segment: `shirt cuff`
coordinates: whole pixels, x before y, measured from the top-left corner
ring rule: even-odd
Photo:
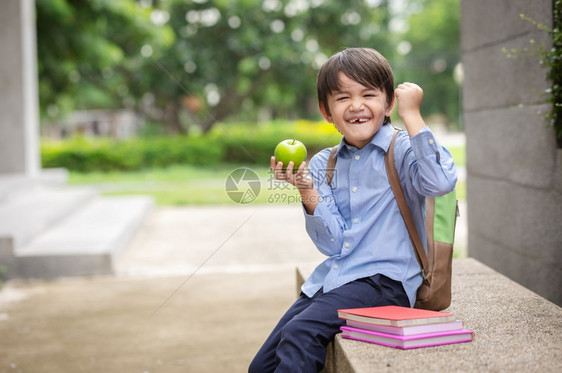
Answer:
[[[313,214],[308,214],[304,206],[302,205],[305,218],[306,225],[310,228],[316,232],[325,232],[326,230],[325,222],[324,217],[331,213],[325,203],[319,202],[316,207]]]
[[[419,133],[410,138],[411,142],[413,151],[416,159],[422,159],[426,157],[435,157],[439,152],[439,148],[440,146],[431,130],[426,126],[419,131]]]

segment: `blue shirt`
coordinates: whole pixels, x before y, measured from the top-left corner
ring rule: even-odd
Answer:
[[[316,268],[301,288],[304,294],[312,296],[321,288],[326,292],[360,278],[381,274],[401,282],[413,307],[417,290],[422,280],[421,271],[407,230],[389,183],[383,157],[388,150],[395,128],[384,124],[371,141],[361,149],[348,145],[343,138],[338,147],[337,161],[331,186],[327,184],[325,176],[330,149],[325,149],[316,154],[309,163],[309,170],[320,195],[320,200],[312,215],[305,212],[306,230],[319,251],[326,255],[327,259]],[[425,196],[436,196],[443,195],[453,190],[457,179],[455,165],[449,152],[440,145],[429,128],[425,127],[411,139],[405,131],[400,132],[395,143],[395,160],[402,187],[422,241],[426,245],[424,222]]]

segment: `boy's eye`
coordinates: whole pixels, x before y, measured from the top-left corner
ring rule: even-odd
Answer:
[[[342,101],[348,98],[347,96],[338,96],[340,97],[336,97],[336,101]]]

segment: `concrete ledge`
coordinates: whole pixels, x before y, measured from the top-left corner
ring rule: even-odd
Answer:
[[[474,331],[476,336],[473,342],[404,351],[381,346],[344,339],[338,335],[328,350],[326,372],[341,372],[405,371],[411,372],[446,371],[562,371],[562,308],[534,293],[472,258],[453,260],[453,297],[451,306],[447,309],[463,321],[466,328]],[[298,290],[313,269],[308,267],[297,267],[297,286]]]

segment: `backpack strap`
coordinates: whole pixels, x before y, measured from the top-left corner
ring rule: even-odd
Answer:
[[[429,265],[427,256],[417,230],[410,210],[407,204],[405,197],[396,168],[394,157],[394,146],[397,136],[400,131],[396,130],[391,142],[388,152],[385,155],[385,164],[387,173],[391,188],[394,194],[402,216],[406,225],[410,238],[415,249],[417,259],[425,279],[429,273]]]
[[[337,146],[335,146],[331,148],[331,149],[327,164],[326,175],[326,179],[327,183],[331,186],[331,184],[333,177],[336,163],[337,159],[336,152],[337,154]]]

